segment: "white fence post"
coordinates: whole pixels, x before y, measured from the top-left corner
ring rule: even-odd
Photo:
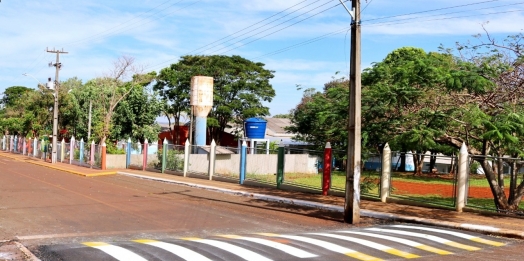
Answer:
[[[387,198],[389,197],[390,191],[391,169],[391,150],[388,143],[387,142],[383,149],[382,160],[381,179],[380,194],[381,202],[386,202]]]
[[[465,143],[463,143],[459,153],[458,164],[458,171],[456,195],[456,212],[462,212],[465,206],[466,198],[466,193],[468,162],[468,151]]]

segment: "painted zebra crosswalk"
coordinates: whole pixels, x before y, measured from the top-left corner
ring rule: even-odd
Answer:
[[[109,256],[115,260],[188,260],[195,261],[229,260],[268,261],[275,260],[369,260],[412,259],[437,255],[450,255],[462,252],[475,251],[485,248],[505,246],[502,239],[492,240],[485,236],[448,229],[435,228],[423,226],[403,225],[391,225],[358,229],[294,234],[257,233],[250,235],[219,235],[208,238],[198,238],[192,237],[162,240],[138,239],[127,242],[86,242],[82,244],[89,249],[97,249],[83,253],[60,252],[58,247],[55,253],[64,260],[79,260],[78,256],[82,256],[81,260],[104,260],[103,255]]]

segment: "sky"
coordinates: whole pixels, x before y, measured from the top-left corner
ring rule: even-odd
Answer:
[[[54,77],[56,68],[47,66],[56,60],[56,53],[47,53],[45,49],[66,51],[59,57],[62,64],[60,80],[77,77],[84,82],[104,75],[111,70],[114,61],[125,55],[135,58],[135,63],[143,67],[145,72],[158,71],[176,62],[182,55],[239,55],[252,61],[264,63],[266,69],[273,70],[275,77],[270,81],[277,94],[270,103],[266,103],[272,115],[288,113],[299,103],[305,88],[322,89],[323,85],[334,78],[347,77],[349,70],[350,16],[338,0],[141,0],[88,0],[33,0],[2,0],[0,4],[0,92],[11,86],[37,87],[38,82],[45,83],[48,77]],[[409,46],[422,48],[427,51],[438,51],[439,46],[453,48],[457,42],[480,41],[472,36],[487,32],[496,40],[503,40],[506,36],[522,33],[524,28],[524,1],[510,0],[366,0],[361,0],[362,48],[362,67],[366,68],[384,59],[387,54],[400,47]],[[349,0],[345,5],[352,6]]]

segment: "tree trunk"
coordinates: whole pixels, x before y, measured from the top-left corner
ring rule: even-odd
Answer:
[[[432,172],[435,167],[436,163],[436,154],[438,153],[431,151],[430,161],[429,166],[429,171]]]
[[[414,173],[416,175],[422,175],[423,165],[424,167],[424,161],[425,155],[423,154],[419,154],[416,152],[414,152],[413,156],[415,168]]]
[[[406,153],[402,152],[400,154],[400,163],[399,170],[401,171],[405,171],[406,165]]]
[[[498,178],[492,167],[489,164],[489,160],[486,158],[477,159],[483,169],[491,189],[492,193],[494,197],[494,202],[497,210],[508,210],[510,206],[509,205],[508,201],[503,189],[502,190],[498,183]]]

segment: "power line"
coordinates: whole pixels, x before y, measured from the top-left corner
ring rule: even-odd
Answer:
[[[421,11],[403,14],[390,16],[377,18],[366,20],[362,21],[365,22],[393,18],[402,16],[406,16],[410,15],[417,14],[432,12],[450,9],[475,5],[483,4],[491,2],[496,2],[501,0],[488,0],[490,1],[486,1],[474,3],[460,5],[447,7],[435,9]]]
[[[257,41],[263,38],[283,30],[294,25],[311,18],[328,10],[340,5],[340,3],[337,4],[337,5],[330,7],[303,19],[290,25],[273,32],[265,35],[260,38],[254,40],[242,45],[232,49],[231,50],[239,48],[255,41]],[[236,44],[242,41],[250,38],[260,34],[274,28],[279,26],[287,22],[295,19],[303,15],[304,14],[301,14],[276,25],[255,34],[237,41],[218,50],[216,52],[220,51],[228,47]],[[178,59],[176,58],[174,59],[170,59],[152,66],[147,67],[146,69],[149,68],[154,68],[158,66],[169,62]],[[329,1],[308,11],[309,12],[310,12],[321,7],[326,5]],[[226,50],[225,52],[219,53],[221,54],[230,51],[230,50]],[[205,51],[211,50],[213,48],[209,48]],[[318,0],[314,3],[319,2]]]
[[[264,57],[271,56],[306,45],[319,41],[328,37],[334,35],[347,31],[350,27],[346,27],[314,38],[274,51],[256,57],[253,59],[258,59]],[[463,16],[449,17],[433,19],[422,20],[418,20],[415,22],[422,22],[443,20],[447,20],[463,18],[468,17],[490,15],[500,14],[524,11],[519,9],[519,10],[504,11],[488,13],[483,14],[467,15]],[[397,22],[399,21],[403,21],[408,19],[400,19],[397,21],[391,21],[376,23],[369,24],[365,24],[365,26],[378,26],[402,24],[409,23],[415,21],[405,22]],[[487,9],[489,8],[481,8],[479,9],[472,10],[453,12],[447,14],[450,14],[464,12],[479,10]],[[512,4],[497,6],[498,7],[513,5],[519,5],[524,3],[515,3],[517,4]],[[396,17],[405,16],[403,15],[396,15]],[[417,18],[410,18],[410,20],[417,19]],[[443,15],[442,13],[437,15]],[[431,16],[437,16],[436,14]],[[417,17],[422,18],[424,17]]]
[[[290,27],[309,19],[327,11],[336,7],[341,4],[337,4],[333,6],[332,6],[307,17],[292,24],[284,27],[280,29],[264,35],[261,37],[231,49],[225,51],[220,53],[221,54],[228,52],[232,50],[237,49],[241,47],[259,40],[266,37],[274,34]],[[250,38],[258,35],[269,30],[277,27],[302,15],[300,15],[293,18],[276,25],[267,29],[257,33],[257,34],[244,38],[238,41],[224,47],[215,51],[218,52],[227,48]],[[327,4],[327,3],[324,4],[315,8],[309,11],[311,11],[317,9]]]
[[[201,47],[189,52],[190,53],[192,53],[204,48],[208,46],[221,41],[230,37],[246,30],[252,27],[270,19],[278,15],[303,3],[308,1],[309,0],[305,0],[301,2],[300,2],[281,11],[277,13],[272,15],[269,17],[259,21],[244,28],[240,30],[226,36],[215,41],[205,45]],[[318,0],[313,3],[319,2],[321,0]],[[283,17],[279,18],[280,19]]]

